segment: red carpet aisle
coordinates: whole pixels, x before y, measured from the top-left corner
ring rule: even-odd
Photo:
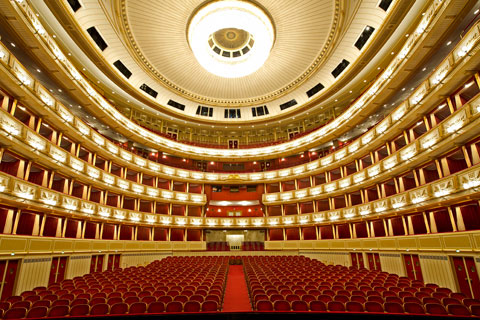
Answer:
[[[225,291],[223,306],[223,312],[245,312],[252,311],[246,283],[242,265],[230,265],[227,277],[227,283]]]

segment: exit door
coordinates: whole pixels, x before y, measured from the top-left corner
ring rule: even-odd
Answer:
[[[352,252],[351,254],[352,266],[358,269],[364,268],[364,264],[363,255],[362,253]]]
[[[423,282],[423,277],[421,269],[421,267],[418,255],[408,254],[403,254],[405,266],[407,277],[411,279],[412,280],[418,280]]]
[[[0,276],[1,280],[0,287],[0,300],[4,301],[8,297],[13,295],[14,286],[16,278],[19,260],[4,260],[0,262]]]
[[[104,255],[93,255],[91,259],[90,273],[99,272],[103,271],[103,261]]]
[[[460,292],[464,293],[467,297],[476,299],[480,298],[480,282],[475,263],[474,258],[470,257],[453,257],[452,260],[454,267],[457,281]]]
[[[65,277],[66,267],[67,261],[67,257],[54,257],[52,260],[48,285],[50,285],[54,283],[61,282]]]
[[[370,271],[371,270],[381,270],[381,266],[380,262],[379,253],[367,253],[367,258]]]

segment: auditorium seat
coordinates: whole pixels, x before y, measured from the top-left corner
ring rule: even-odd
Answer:
[[[344,303],[339,301],[331,301],[327,303],[327,309],[328,311],[341,312],[346,310],[345,307]]]
[[[181,302],[177,301],[171,301],[166,304],[166,312],[182,312],[183,310],[183,305]]]
[[[197,301],[188,301],[184,304],[183,309],[183,311],[186,312],[199,312],[201,309],[201,304]]]
[[[146,303],[142,302],[135,302],[131,304],[128,311],[129,314],[142,314],[146,312],[147,308],[147,307]]]
[[[11,308],[6,311],[3,316],[4,319],[20,319],[25,317],[27,312],[27,309],[25,308],[20,307],[16,308]]]
[[[275,311],[289,311],[291,310],[291,306],[289,301],[285,300],[276,300],[275,302],[274,300],[273,306]]]
[[[127,314],[127,313],[129,309],[129,305],[123,302],[117,302],[113,304],[108,304],[112,307],[110,307],[110,312],[108,313],[116,315]],[[113,298],[111,299],[115,299],[117,298]],[[109,301],[111,300],[110,298]]]
[[[356,301],[349,301],[345,303],[345,308],[347,312],[364,312],[364,307],[363,303]]]
[[[381,303],[373,301],[368,301],[364,304],[366,312],[372,312],[383,313],[384,311],[384,309]]]
[[[384,304],[384,308],[385,312],[390,313],[404,313],[404,309],[402,305],[402,304],[395,302],[385,302]]]
[[[318,300],[313,300],[315,301],[311,301],[309,305],[311,311],[327,311],[327,306],[325,302]]]
[[[452,315],[465,316],[471,316],[471,312],[470,311],[466,306],[459,304],[451,304],[447,306],[447,312]]]
[[[165,305],[163,302],[159,301],[156,301],[149,304],[147,309],[147,313],[161,313],[165,311]]]
[[[300,300],[295,300],[291,302],[291,309],[294,311],[309,311],[309,307],[308,302]]]
[[[64,317],[68,315],[70,311],[70,307],[66,305],[58,305],[50,308],[48,312],[47,317]]]
[[[90,315],[105,315],[109,313],[109,305],[105,303],[100,303],[102,304],[98,304],[91,306],[90,313]]]
[[[256,303],[256,310],[259,311],[274,311],[272,301],[268,300],[261,300]]]
[[[46,316],[48,311],[48,308],[44,306],[38,306],[30,308],[26,316],[28,318],[42,318]]]
[[[426,303],[425,306],[426,311],[428,314],[437,315],[447,315],[448,313],[443,305],[442,305],[438,303]]]
[[[215,301],[209,300],[205,300],[201,305],[201,311],[204,312],[211,312],[218,311],[218,303]]]
[[[89,314],[90,312],[90,306],[86,304],[78,304],[71,307],[70,312],[70,316],[85,316]]]

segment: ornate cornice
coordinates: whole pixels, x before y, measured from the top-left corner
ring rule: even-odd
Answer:
[[[289,93],[301,85],[321,67],[325,61],[325,56],[331,51],[335,39],[337,39],[341,28],[339,28],[342,17],[340,14],[342,6],[344,8],[343,0],[335,0],[335,7],[330,32],[321,51],[314,61],[307,70],[296,79],[287,85],[272,92],[266,95],[244,99],[219,99],[199,95],[179,86],[172,82],[160,73],[149,61],[142,52],[134,37],[127,17],[126,0],[121,0],[119,4],[119,8],[114,11],[120,14],[119,20],[121,23],[120,28],[120,32],[124,39],[125,44],[131,55],[144,70],[165,87],[175,93],[189,100],[214,106],[251,105],[263,104],[281,97]]]

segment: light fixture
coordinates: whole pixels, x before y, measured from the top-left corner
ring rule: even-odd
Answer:
[[[267,59],[274,43],[275,33],[272,21],[262,9],[250,2],[234,0],[210,2],[196,11],[189,22],[187,34],[189,44],[198,62],[209,72],[224,78],[236,78],[248,75],[259,69]]]

